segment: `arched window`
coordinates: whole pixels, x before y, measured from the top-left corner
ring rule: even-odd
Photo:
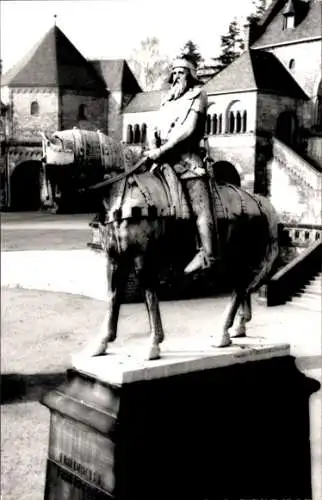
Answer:
[[[238,133],[242,133],[246,132],[247,124],[246,125],[247,118],[247,114],[245,109],[243,109],[244,106],[242,102],[237,100],[230,103],[226,111],[226,121],[225,132],[229,134]]]
[[[236,116],[236,132],[239,133],[240,133],[242,128],[242,124],[241,115],[239,111],[237,111]]]
[[[133,129],[132,125],[129,124],[127,127],[127,132],[126,141],[128,144],[132,144],[133,142]]]
[[[33,101],[32,103],[31,101],[30,110],[30,114],[35,116],[38,115],[39,115],[39,105],[37,101]]]
[[[208,113],[206,119],[206,134],[209,135],[211,134],[211,117]]]
[[[229,133],[234,133],[235,129],[235,116],[233,111],[230,111],[229,116]]]
[[[218,126],[218,133],[221,134],[222,132],[222,114],[219,115]]]
[[[289,69],[292,70],[295,68],[295,59],[290,59],[289,64]]]
[[[140,126],[137,124],[135,124],[134,127],[134,140],[133,142],[137,144],[138,143],[140,142]]]
[[[86,114],[86,105],[84,104],[80,104],[78,110],[78,120],[85,120],[87,119]]]
[[[141,142],[144,143],[146,142],[147,132],[147,126],[144,122],[141,126]]]
[[[213,135],[217,134],[217,124],[218,120],[217,118],[217,114],[214,114],[212,118],[212,133]]]
[[[243,111],[242,122],[242,132],[246,132],[247,130],[247,111],[245,110]]]

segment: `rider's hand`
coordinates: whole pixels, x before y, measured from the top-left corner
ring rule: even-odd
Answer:
[[[145,152],[144,155],[145,156],[153,162],[157,161],[160,157],[161,156],[161,152],[160,148],[154,148],[156,149],[152,149]]]

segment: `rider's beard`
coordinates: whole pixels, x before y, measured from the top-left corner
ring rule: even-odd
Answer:
[[[179,98],[187,91],[188,87],[188,81],[186,77],[183,77],[173,82],[172,86],[169,92],[168,100],[175,100]]]

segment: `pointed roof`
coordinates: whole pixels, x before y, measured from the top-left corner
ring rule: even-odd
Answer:
[[[276,57],[273,53],[260,50],[247,50],[244,53],[205,84],[204,89],[208,94],[216,94],[255,90],[261,92],[293,97],[306,100],[308,97],[293,77]]]
[[[97,73],[105,83],[109,91],[121,91],[125,94],[130,94],[132,95],[142,91],[142,90],[127,63],[124,59],[112,59],[106,60],[90,60]]]
[[[288,43],[295,43],[303,39],[314,38],[318,38],[322,39],[322,0],[294,0],[291,2],[288,0],[274,0],[258,23],[258,37],[251,47],[252,48],[272,47],[276,45]],[[283,25],[285,13],[284,9],[293,9],[298,20],[294,28],[290,29],[283,29]]]
[[[55,24],[47,33],[25,56],[22,60],[7,72],[3,78],[1,84],[11,87],[54,87],[67,88],[77,90],[86,90],[105,91],[105,84],[96,73],[93,67],[81,54],[58,27]]]
[[[141,92],[135,95],[124,110],[124,113],[151,112],[160,109],[161,103],[167,92],[167,90],[154,90],[150,91]]]

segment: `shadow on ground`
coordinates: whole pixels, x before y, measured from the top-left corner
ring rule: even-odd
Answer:
[[[24,374],[13,373],[11,374],[1,374],[1,405],[20,402],[33,401],[39,401],[44,393],[57,387],[65,381],[65,373],[50,373]]]

